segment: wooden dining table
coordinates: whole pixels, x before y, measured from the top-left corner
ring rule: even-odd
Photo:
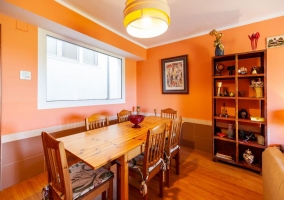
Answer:
[[[132,128],[133,124],[129,121],[108,126],[75,134],[56,139],[63,142],[65,149],[79,159],[96,169],[101,167],[115,160],[119,161],[121,165],[120,170],[121,176],[120,183],[116,183],[121,185],[120,199],[128,200],[128,161],[137,155],[143,152],[143,145],[146,139],[147,131],[162,123],[166,123],[168,128],[170,124],[171,119],[154,116],[148,116],[144,118],[143,122],[139,124],[141,128]]]

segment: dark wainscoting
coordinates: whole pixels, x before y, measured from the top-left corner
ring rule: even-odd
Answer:
[[[43,150],[42,145],[41,136],[37,136],[29,138],[5,143],[2,144],[2,181],[2,186],[1,190],[23,181],[27,179],[35,176],[45,171],[45,166]],[[202,151],[210,153],[212,152],[212,147],[211,126],[191,123],[185,122],[183,125],[181,139],[181,145],[185,146]],[[80,127],[66,130],[52,133],[50,133],[53,137],[57,138],[85,131],[85,127]],[[118,120],[114,120],[109,122],[114,125]],[[68,160],[73,159],[71,155],[67,154]]]

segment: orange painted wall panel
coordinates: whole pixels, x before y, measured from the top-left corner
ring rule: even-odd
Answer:
[[[115,116],[117,112],[123,109],[131,109],[136,103],[136,61],[128,59],[125,60],[126,66],[125,72],[126,80],[126,103],[122,104],[101,106],[92,106],[56,109],[38,110],[37,107],[37,66],[38,54],[37,27],[27,24],[28,28],[28,32],[16,28],[16,22],[17,20],[0,14],[0,22],[2,29],[2,113],[2,135],[26,131],[48,127],[55,126],[83,121],[85,117],[97,112],[107,114],[110,116]],[[20,70],[29,71],[31,72],[31,80],[20,80],[19,77]]]
[[[268,59],[268,69],[267,73],[268,89],[267,88],[268,102],[267,106],[268,108],[268,122],[269,144],[284,144],[284,83],[283,79],[284,75],[284,47],[278,47],[276,48],[270,48],[267,53]]]
[[[42,0],[38,1],[30,0],[21,1],[15,0],[5,0],[8,2],[38,15],[50,20],[67,27],[82,33],[96,39],[131,53],[140,57],[144,59],[146,58],[146,49],[140,46],[135,44],[103,27],[73,11],[65,7],[53,0]]]
[[[201,36],[177,42],[148,49],[147,52],[147,60],[138,62],[137,67],[137,98],[137,102],[141,107],[141,111],[150,112],[155,108],[160,109],[170,107],[179,111],[179,114],[184,117],[203,120],[211,120],[212,106],[212,102],[211,98],[212,92],[211,69],[211,60],[214,55],[213,41],[216,39],[208,34]],[[252,50],[248,36],[255,32],[259,32],[260,36],[257,49],[266,49],[266,38],[275,35],[280,35],[284,33],[284,27],[279,25],[284,23],[284,16],[277,18],[221,31],[223,34],[223,43],[225,47],[225,54],[231,54],[241,52],[247,52]],[[183,55],[188,54],[189,78],[189,95],[169,94],[162,94],[161,59]],[[270,59],[276,63],[282,59],[283,61],[283,56],[276,56]],[[268,92],[274,85],[268,79]],[[269,63],[267,69],[278,68]],[[268,113],[273,108],[268,107]],[[275,141],[280,137],[276,136]],[[270,133],[275,128],[271,128]]]

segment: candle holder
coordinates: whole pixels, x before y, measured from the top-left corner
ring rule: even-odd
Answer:
[[[217,82],[216,86],[217,84],[217,96],[221,96],[221,95],[220,91],[222,86],[222,82]]]
[[[157,116],[157,113],[158,109],[154,109],[155,116]]]

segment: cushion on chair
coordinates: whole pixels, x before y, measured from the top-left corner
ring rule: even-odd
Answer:
[[[143,153],[141,154],[140,154],[129,161],[128,162],[128,167],[131,169],[139,168],[142,172],[143,167],[144,155],[144,153]],[[159,159],[161,160],[158,160],[156,164],[150,167],[149,167],[148,171],[149,173],[158,165],[162,162],[164,162],[163,160],[164,159]],[[164,171],[164,163],[163,164],[162,166],[161,166]]]
[[[144,194],[142,195],[144,196],[147,192],[147,187],[146,182],[148,178],[148,174],[147,177],[143,177],[142,168],[143,170],[144,153],[143,153],[141,154],[140,154],[129,161],[128,160],[128,165],[129,169],[134,171],[140,174],[142,180],[140,189],[140,193]],[[154,169],[162,162],[161,168],[162,168],[164,172],[166,169],[166,167],[163,159],[161,157],[153,166],[149,167],[148,172],[149,173]]]
[[[110,171],[103,168],[101,168],[94,170],[89,166],[82,162],[79,162],[69,167],[70,179],[71,179],[73,195],[73,199],[77,199],[91,190],[96,187],[107,181],[110,178],[114,176],[114,174]]]

